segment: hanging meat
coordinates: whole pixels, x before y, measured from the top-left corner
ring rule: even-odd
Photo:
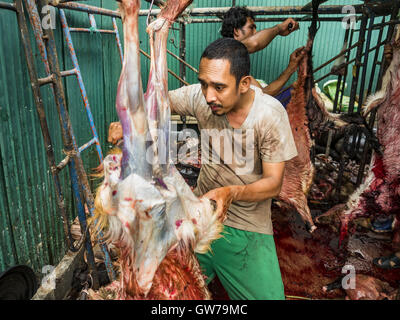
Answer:
[[[372,145],[377,149],[377,144],[374,140],[372,132],[369,128],[364,118],[358,114],[333,114],[328,112],[323,101],[317,92],[315,87],[313,74],[312,53],[313,44],[317,29],[317,21],[318,17],[317,13],[319,2],[313,0],[313,21],[309,29],[309,37],[306,45],[304,49],[306,53],[299,66],[298,73],[298,78],[293,86],[292,97],[286,109],[288,114],[290,124],[298,152],[298,156],[290,160],[286,164],[284,178],[282,188],[279,195],[279,199],[290,206],[294,207],[300,215],[308,227],[309,231],[312,232],[316,229],[311,214],[307,201],[307,197],[313,182],[315,172],[315,168],[313,163],[315,139],[323,133],[330,129],[333,129],[341,133],[352,132],[359,130],[365,134]]]
[[[193,0],[169,0],[156,19],[146,28],[150,38],[151,58],[151,66],[146,95],[143,95],[140,69],[138,27],[139,0],[121,0],[120,5],[124,29],[125,51],[122,71],[119,82],[116,103],[117,112],[123,129],[123,141],[122,154],[109,154],[104,161],[104,179],[97,192],[95,204],[95,219],[100,230],[105,229],[108,241],[120,248],[119,266],[120,281],[112,283],[106,291],[113,291],[115,299],[209,299],[210,295],[193,252],[204,253],[208,251],[210,242],[220,237],[222,226],[215,214],[214,204],[208,199],[198,199],[175,168],[170,158],[169,142],[170,126],[170,112],[168,96],[166,47],[169,29],[173,22]],[[94,298],[101,298],[98,293]]]
[[[352,194],[347,203],[338,209],[343,209],[341,216],[342,223],[341,234],[341,241],[346,237],[349,222],[355,218],[361,216],[383,214],[388,215],[392,214],[397,216],[397,222],[400,218],[400,142],[399,144],[400,127],[400,28],[397,28],[397,33],[392,41],[393,55],[392,61],[383,78],[381,90],[367,100],[367,106],[363,112],[365,116],[377,107],[377,135],[379,142],[382,146],[382,151],[380,154],[375,152],[372,157],[370,169],[363,184]],[[399,225],[395,227],[395,236],[393,241],[396,246],[400,245]]]

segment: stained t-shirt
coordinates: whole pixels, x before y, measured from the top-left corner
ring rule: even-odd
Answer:
[[[229,123],[225,115],[219,116],[212,113],[202,93],[200,83],[175,90],[169,92],[169,96],[175,112],[180,115],[196,117],[201,134],[201,142],[202,164],[195,193],[199,197],[213,189],[231,185],[247,185],[253,183],[262,178],[262,162],[275,163],[286,161],[296,156],[297,152],[286,111],[278,100],[262,92],[258,87],[250,86],[255,92],[253,104],[246,119],[239,129],[234,129]],[[233,202],[230,206],[224,224],[237,229],[266,234],[273,234],[271,215],[271,199],[258,202],[249,202],[241,201]]]

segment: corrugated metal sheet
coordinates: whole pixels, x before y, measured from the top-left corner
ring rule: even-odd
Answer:
[[[61,221],[58,216],[51,176],[47,164],[43,142],[34,104],[16,20],[15,13],[0,9],[0,129],[0,271],[16,264],[28,264],[39,274],[42,266],[49,264],[56,265],[65,253],[64,238]],[[115,97],[121,66],[114,35],[74,34],[72,36],[104,155],[110,146],[106,141],[109,123],[118,120],[115,109]],[[252,55],[252,75],[272,82],[286,66],[291,52],[306,43],[309,22],[301,22],[301,30],[285,38],[277,38],[263,51]],[[197,68],[201,53],[210,42],[220,37],[218,23],[186,25],[186,60]],[[338,23],[322,22],[314,45],[314,66],[318,66],[339,52],[342,46],[344,31]],[[88,141],[91,136],[79,89],[75,78],[71,77],[65,80],[66,95],[74,131],[80,145]],[[50,90],[47,86],[41,88],[57,162],[64,158],[57,111]],[[69,69],[72,65],[59,22],[55,31],[61,69]],[[67,170],[63,170],[61,177],[67,210],[71,220],[76,216]],[[75,27],[89,27],[88,14],[66,11],[69,25]],[[260,6],[289,5],[283,1],[236,0],[236,5]],[[195,0],[193,7],[231,6],[232,0]],[[83,159],[87,171],[99,164],[94,148],[84,152]],[[145,17],[140,17],[140,37],[142,50],[149,52],[148,38],[145,32]],[[175,54],[179,53],[179,30],[170,33],[168,48]],[[84,3],[116,10],[116,2],[107,0],[92,0]],[[149,60],[142,55],[142,78],[145,89],[148,80]],[[112,18],[96,16],[98,28],[112,29]],[[44,69],[33,38],[32,42],[40,75],[44,76]],[[168,61],[170,69],[179,75],[179,63],[169,56]],[[178,80],[169,75],[169,89],[181,87]],[[197,75],[187,68],[187,80],[191,83],[197,82]],[[357,0],[335,1],[328,4],[360,4]],[[257,23],[258,30],[274,25],[274,23]],[[315,75],[319,78],[331,68],[330,64]],[[293,0],[290,5],[303,5],[309,1]],[[122,26],[118,19],[118,24],[122,40]],[[148,8],[149,4],[142,1],[142,8]],[[376,43],[377,30],[371,42]],[[350,74],[346,82],[350,85],[351,81]],[[371,57],[369,71],[372,63]]]
[[[28,75],[20,40],[15,12],[0,10],[0,31],[2,35],[0,43],[0,103],[1,115],[0,140],[1,170],[0,197],[2,248],[0,263],[0,269],[3,270],[15,264],[25,264],[31,266],[38,272],[45,264],[54,264],[61,259],[65,252],[60,221],[55,210],[52,184],[46,162],[43,141],[32,97]],[[50,121],[58,120],[49,116]]]

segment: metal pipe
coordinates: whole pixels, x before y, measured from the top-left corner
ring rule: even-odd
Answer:
[[[329,64],[335,60],[353,49],[357,46],[358,46],[359,42],[356,43],[347,49],[343,51],[342,51],[337,55],[332,58],[315,69],[313,71],[314,73],[318,71]]]
[[[117,45],[120,56],[121,62],[122,65],[123,63],[123,52],[121,43],[118,29],[117,25],[116,20],[115,18],[112,18],[113,26],[116,38]]]
[[[374,23],[375,17],[375,15],[372,11],[370,14],[370,22],[366,43],[366,49],[368,53],[364,54],[363,69],[361,79],[361,84],[359,94],[358,108],[357,111],[361,113],[361,107],[364,100],[364,95],[365,81],[368,63],[369,55],[369,47],[371,42],[372,32],[372,27]],[[373,77],[373,73],[369,76]]]
[[[336,113],[341,86],[343,76],[341,73],[338,77],[335,96],[334,101],[333,109],[333,113]],[[349,38],[350,28],[347,28],[346,31],[345,31],[343,48],[345,48],[348,46],[348,42]],[[344,77],[343,82],[345,82],[345,78]],[[347,71],[347,67],[346,65],[346,69]],[[347,52],[349,52],[348,50]]]
[[[78,148],[80,149],[78,149],[80,153],[88,148],[92,145],[98,143],[97,137],[96,139],[95,137],[93,138],[88,142],[80,147]]]
[[[94,33],[92,32],[98,33],[111,34],[115,34],[115,31],[113,30],[108,30],[98,29],[94,30],[89,28],[69,28],[69,31],[72,32],[83,32]]]
[[[72,70],[62,71],[61,72],[61,76],[64,77],[69,76],[76,75],[77,72],[76,69],[70,69]]]
[[[372,64],[372,68],[371,72],[370,79],[367,91],[367,96],[371,93],[373,82],[377,65],[378,58],[379,54],[379,50],[376,50],[375,52],[374,59]],[[378,38],[376,42],[381,43],[383,35],[383,32],[384,28],[381,28],[379,32]],[[385,20],[385,17],[382,17],[382,22],[386,21]]]
[[[56,6],[58,8],[63,9],[67,9],[84,12],[94,14],[99,14],[112,17],[121,18],[121,14],[119,12],[107,9],[101,8],[94,6],[77,3],[65,2],[67,3],[61,3]]]
[[[313,10],[306,10],[301,6],[256,6],[252,7],[246,7],[256,15],[304,15],[311,14]],[[57,4],[57,8],[75,10],[95,14],[100,14],[120,18],[121,16],[119,12],[94,6],[71,2],[64,3]],[[231,7],[217,7],[215,8],[195,8],[191,10],[185,10],[191,16],[214,16],[226,13]],[[329,6],[320,6],[317,14],[342,14],[342,6],[338,5],[333,5]],[[355,13],[359,14],[362,13],[362,5],[354,5]],[[159,9],[152,9],[150,13],[151,16],[155,16],[159,14],[161,10]],[[139,10],[139,16],[146,16],[149,14],[149,10]]]
[[[72,138],[74,136],[70,120],[66,106],[65,95],[58,62],[58,57],[53,32],[51,28],[43,30],[47,42],[46,47],[49,66],[55,78],[53,87],[56,105],[59,116],[61,130],[65,153],[70,156],[69,166],[72,185],[76,201],[78,202],[78,216],[82,227],[86,225],[86,217],[84,211],[81,210],[82,205],[79,194],[80,188],[79,182],[81,182],[86,176],[83,169],[83,164],[81,159],[75,142]],[[85,242],[85,246],[87,251],[87,257],[89,268],[93,274],[94,286],[97,289],[99,285],[97,271],[94,261],[94,256],[91,244],[90,237],[88,237]],[[48,0],[39,0],[42,7],[48,4]],[[78,177],[80,181],[76,178]]]
[[[187,24],[196,23],[222,23],[222,19],[218,18],[187,18],[183,22]],[[257,18],[256,17],[255,22],[282,22],[286,20],[288,18]],[[324,22],[322,21],[329,22],[338,22],[343,20],[343,17],[320,17],[319,16],[318,21]],[[303,18],[302,17],[301,22],[307,22],[312,21],[312,18]],[[360,16],[356,16],[356,19],[360,19]]]
[[[0,8],[2,9],[6,9],[11,10],[17,12],[17,10],[15,4],[11,3],[0,2]]]
[[[20,31],[21,38],[21,42],[23,46],[32,90],[37,113],[46,150],[47,161],[50,169],[55,190],[56,200],[58,209],[62,223],[67,247],[70,248],[72,244],[72,238],[68,222],[68,217],[66,212],[64,199],[59,178],[57,172],[53,145],[50,134],[40,89],[37,79],[38,79],[29,33],[22,3],[22,0],[17,0],[16,3],[15,9],[17,13],[17,19]]]
[[[178,60],[180,61],[179,68],[179,74],[182,79],[185,80],[186,76],[186,71],[185,66],[182,61],[184,61],[186,56],[186,31],[185,24],[183,23],[179,23],[179,33],[180,37],[179,48],[179,56],[180,56]],[[183,124],[183,129],[186,129],[186,116],[182,114],[181,119],[181,120]]]
[[[303,15],[312,14],[312,9],[306,9],[302,6],[249,6],[248,9],[253,12],[254,15]],[[191,16],[215,16],[225,14],[232,7],[216,7],[212,8],[196,8],[189,10],[184,11]],[[318,14],[329,14],[348,15],[341,12],[343,7],[344,6],[339,5],[328,5],[324,6],[320,6],[318,9]],[[362,13],[363,5],[354,5],[355,13],[359,14]],[[160,13],[160,9],[154,9],[150,11],[150,15],[155,16]],[[138,15],[149,15],[149,10],[140,10]]]
[[[100,164],[103,160],[103,156],[96,128],[94,123],[94,119],[91,110],[87,94],[81,73],[77,58],[69,29],[64,10],[61,9],[59,10],[61,23],[67,43],[70,53],[73,64],[76,70],[76,74],[80,89],[82,98],[84,103],[87,117],[91,128],[92,134],[97,140],[96,144],[96,148]]]
[[[190,84],[184,80],[175,73],[169,69],[168,68],[168,72],[173,76],[183,83],[184,85],[189,86]],[[149,59],[151,59],[150,55],[146,53],[146,52],[141,49],[138,50],[143,54],[143,55]]]
[[[360,29],[359,38],[356,56],[355,60],[356,72],[355,76],[353,76],[353,79],[351,89],[350,97],[349,108],[348,112],[351,113],[353,112],[358,84],[359,77],[361,64],[362,53],[364,45],[365,39],[365,30],[367,23],[368,18],[365,12],[364,14],[361,23]],[[360,105],[359,108],[357,109],[360,109]]]
[[[343,77],[343,80],[341,93],[339,107],[339,114],[342,110],[343,102],[344,92],[346,88],[346,82],[348,71],[348,64],[346,64],[345,73]],[[354,34],[354,28],[351,28],[349,43],[350,46],[352,42]],[[346,62],[344,63],[348,63],[350,59],[351,52],[349,51],[346,56]],[[355,22],[351,22],[349,27],[353,27],[353,23]]]
[[[196,69],[184,60],[180,58],[180,57],[174,54],[174,53],[167,49],[167,52],[172,56],[175,58],[184,65],[193,71],[193,72],[198,73],[198,70]]]

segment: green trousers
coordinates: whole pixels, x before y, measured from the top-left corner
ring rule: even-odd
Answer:
[[[282,280],[273,236],[259,233],[245,231],[230,227],[224,225],[223,237],[213,242],[211,246],[211,252],[204,254],[196,254],[203,272],[207,277],[207,284],[217,275],[227,293],[232,300],[285,300],[284,289]]]

